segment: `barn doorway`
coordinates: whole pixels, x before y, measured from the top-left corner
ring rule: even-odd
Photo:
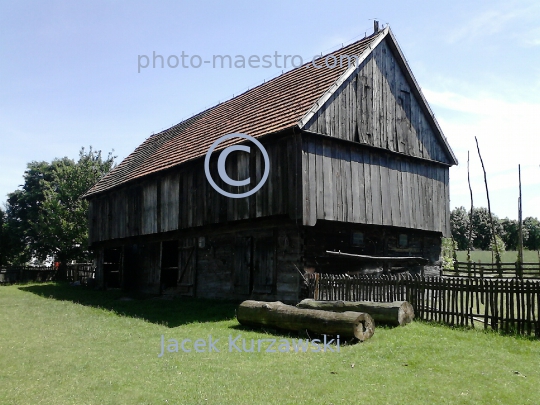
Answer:
[[[253,275],[253,237],[237,237],[235,241],[234,260],[234,291],[236,296],[242,296],[249,297],[253,290],[253,284],[254,280]]]
[[[277,273],[275,253],[275,240],[274,236],[265,236],[257,239],[254,244],[254,249],[253,272],[254,276],[252,293],[257,294],[261,294],[265,295],[274,293],[276,290],[276,285]]]
[[[179,269],[177,289],[178,293],[182,295],[193,296],[195,295],[195,283],[197,260],[197,243],[203,243],[204,239],[198,238],[202,240],[200,241],[196,238],[188,238],[180,241],[179,256]]]
[[[161,261],[161,273],[160,278],[161,294],[171,295],[177,294],[181,295],[194,296],[196,257],[196,238],[189,238],[178,241],[170,241],[162,242]]]
[[[162,292],[167,290],[176,288],[178,279],[179,261],[179,256],[178,241],[167,241],[162,243],[161,272],[160,281]]]
[[[121,284],[121,270],[122,252],[121,248],[114,248],[110,249],[105,249],[104,252],[103,268],[104,272],[104,284],[105,288],[120,288]]]

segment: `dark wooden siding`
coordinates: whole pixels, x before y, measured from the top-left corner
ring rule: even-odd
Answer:
[[[441,232],[446,236],[449,232],[449,180],[448,167],[412,158],[397,156],[384,151],[344,142],[339,143],[321,136],[313,136],[305,134],[303,141],[302,153],[303,179],[304,225],[314,225],[319,220],[326,220],[421,229],[429,231]]]
[[[327,251],[339,251],[344,253],[380,257],[422,257],[428,260],[431,265],[439,261],[440,257],[441,236],[437,233],[401,228],[356,224],[345,224],[326,221],[320,221],[314,226],[304,228],[304,254],[305,266],[313,271],[321,272],[340,273],[347,271],[361,271],[366,269],[374,273],[377,268],[383,264],[379,261],[359,258],[348,262],[346,266],[335,257],[327,255]],[[361,232],[362,238],[361,242],[354,242],[353,235]],[[403,246],[399,241],[401,234],[407,237]],[[405,262],[394,262],[392,266],[397,267],[403,266]],[[406,264],[413,269],[418,263],[411,261]]]
[[[141,189],[142,191],[142,210],[141,214],[142,230],[141,234],[145,235],[158,232],[157,221],[158,216],[157,214],[158,210],[157,191],[157,182],[149,181],[144,183]],[[122,194],[118,192],[111,194],[111,199],[120,199]],[[127,229],[124,229],[124,234],[118,237],[123,237],[130,236]],[[123,201],[125,205],[129,202]]]
[[[311,131],[339,138],[358,142],[404,154],[451,164],[451,159],[441,145],[441,141],[436,136],[430,122],[410,86],[388,45],[383,41],[373,51],[366,60],[362,62],[356,74],[351,76],[331,97],[306,125],[305,129]]]
[[[129,244],[124,247],[123,260],[123,273],[122,277],[124,281],[124,288],[131,290],[138,290],[149,293],[159,293],[161,266],[161,243],[145,242],[147,243]]]
[[[160,223],[162,232],[172,231],[178,229],[178,223],[180,203],[179,182],[179,177],[177,173],[171,173],[161,179],[161,189],[160,187],[161,196],[160,200],[161,206],[160,214],[161,218]]]
[[[255,298],[293,302],[297,301],[300,287],[298,268],[302,267],[302,250],[303,246],[300,231],[290,225],[279,228],[261,229],[255,229],[251,231],[233,232],[205,236],[205,247],[197,249],[197,296],[209,298],[246,298],[251,297]]]
[[[207,180],[204,171],[203,160],[198,160],[181,166],[177,169],[151,176],[140,182],[126,187],[112,190],[104,195],[90,200],[89,222],[91,243],[108,240],[160,233],[234,221],[289,214],[290,218],[301,217],[300,182],[300,141],[298,136],[290,136],[264,143],[270,158],[270,171],[269,178],[261,189],[250,197],[235,199],[223,196],[213,189]],[[213,178],[220,187],[229,192],[243,192],[257,184],[263,175],[264,167],[263,157],[258,149],[252,145],[251,153],[233,153],[228,156],[226,169],[229,176],[234,179],[252,178],[250,186],[235,188],[224,183],[217,174],[217,155],[211,160],[210,169]]]

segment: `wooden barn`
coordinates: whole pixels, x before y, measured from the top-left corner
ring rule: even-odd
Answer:
[[[370,36],[286,73],[152,136],[85,194],[89,202],[89,238],[95,257],[98,281],[102,286],[205,297],[266,299],[293,302],[300,297],[304,272],[369,273],[434,271],[438,269],[442,236],[449,235],[449,167],[458,163],[431,111],[389,27]],[[257,138],[269,155],[269,173],[265,184],[255,193],[245,198],[230,198],[217,192],[205,177],[205,156],[216,139],[234,132]],[[234,194],[246,192],[259,184],[266,167],[262,151],[246,139],[235,138],[222,143],[211,155],[209,166],[211,177],[220,188]],[[218,175],[219,151],[234,144],[250,146],[250,151],[235,151],[224,160],[227,176],[238,181],[249,178],[249,185],[229,185]]]

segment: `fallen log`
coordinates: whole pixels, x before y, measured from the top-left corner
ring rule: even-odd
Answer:
[[[403,326],[412,321],[414,317],[414,310],[411,304],[406,301],[397,301],[388,303],[364,301],[319,301],[311,299],[306,299],[297,304],[298,309],[299,308],[337,312],[352,311],[370,314],[376,323],[386,324],[398,326]]]
[[[355,338],[362,341],[370,338],[374,332],[374,323],[371,315],[355,312],[344,312],[340,313],[298,308],[278,302],[266,302],[247,300],[240,304],[237,311],[237,318],[240,324],[250,326],[267,326],[292,331],[302,331],[306,330],[321,335],[338,335],[345,338]]]

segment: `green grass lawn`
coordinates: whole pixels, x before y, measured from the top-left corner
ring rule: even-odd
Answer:
[[[219,345],[220,353],[166,353],[159,359],[161,334],[167,339],[205,339],[210,335],[221,342],[241,334],[244,339],[282,338],[293,339],[298,337],[241,328],[234,318],[235,304],[220,301],[143,299],[121,300],[124,295],[118,291],[101,292],[55,284],[0,286],[0,404],[335,404],[540,404],[540,341],[416,322],[401,328],[377,328],[373,338],[363,343],[342,346],[339,352],[313,353],[229,353],[226,344]]]
[[[491,263],[495,263],[495,260],[492,261],[492,251],[471,251],[471,260],[474,262]],[[538,253],[535,251],[524,250],[523,255],[524,256],[523,261],[527,263],[539,263],[539,258]],[[501,261],[505,263],[513,263],[517,261],[517,251],[506,251],[501,254]],[[458,261],[467,262],[467,251],[457,251]]]

